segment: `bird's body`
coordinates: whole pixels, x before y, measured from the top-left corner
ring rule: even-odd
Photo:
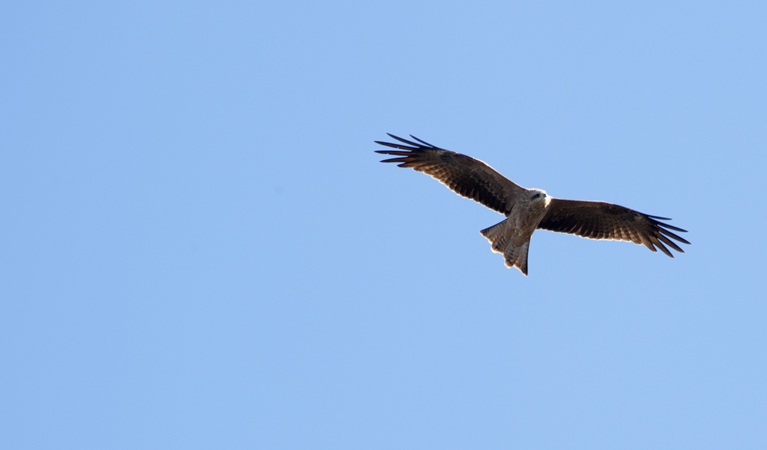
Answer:
[[[480,232],[490,241],[492,250],[498,253],[504,254],[505,264],[509,267],[518,267],[523,273],[527,275],[527,256],[530,240],[534,231],[546,213],[551,199],[544,191],[537,189],[528,189],[520,188],[516,195],[517,201],[512,207],[506,219],[495,225]]]
[[[643,214],[625,207],[603,202],[567,200],[553,198],[540,189],[527,189],[519,186],[503,176],[482,161],[454,152],[439,148],[413,137],[418,143],[409,141],[390,134],[391,137],[407,145],[377,141],[375,143],[398,149],[376,151],[380,153],[398,156],[381,162],[398,162],[400,167],[408,167],[427,173],[461,195],[472,199],[506,216],[505,220],[480,232],[490,241],[492,250],[504,254],[506,267],[517,267],[523,274],[528,275],[527,258],[530,240],[534,232],[538,228],[573,234],[592,239],[609,239],[629,241],[644,245],[655,252],[656,246],[669,256],[674,257],[664,244],[680,252],[684,252],[671,238],[688,245],[687,241],[668,230],[686,231],[659,221],[669,219]]]

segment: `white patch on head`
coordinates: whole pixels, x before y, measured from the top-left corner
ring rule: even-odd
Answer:
[[[544,209],[548,207],[551,200],[551,197],[544,190],[538,189],[531,189],[530,199],[531,203],[536,203],[543,200],[543,207]]]

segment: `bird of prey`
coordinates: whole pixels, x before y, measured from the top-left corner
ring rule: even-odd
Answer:
[[[656,246],[665,254],[673,258],[666,245],[679,252],[685,253],[672,239],[687,244],[691,243],[668,230],[687,231],[660,221],[670,219],[641,213],[625,207],[600,201],[584,201],[553,198],[541,189],[526,189],[514,183],[480,160],[434,146],[411,135],[414,142],[389,134],[397,143],[375,141],[375,143],[398,150],[380,150],[375,152],[397,157],[380,162],[397,163],[399,167],[410,168],[430,175],[461,196],[472,199],[506,216],[500,223],[480,231],[491,244],[492,251],[503,254],[507,268],[517,267],[524,275],[528,276],[528,252],[530,240],[534,231],[540,229],[572,234],[589,239],[629,241],[644,245],[655,253]]]

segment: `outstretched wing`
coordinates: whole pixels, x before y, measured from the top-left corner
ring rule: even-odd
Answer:
[[[483,162],[465,155],[440,148],[427,143],[411,135],[418,143],[409,141],[387,133],[391,137],[407,145],[377,141],[378,144],[402,150],[381,150],[375,152],[399,157],[380,161],[383,162],[397,162],[399,167],[411,168],[426,173],[444,184],[459,195],[472,199],[500,213],[507,215],[510,211],[516,196],[523,189],[503,176]]]
[[[574,234],[585,238],[629,241],[639,244],[643,244],[655,253],[655,245],[667,255],[673,258],[672,253],[663,245],[665,244],[677,251],[685,253],[672,239],[690,245],[688,241],[669,231],[669,229],[681,232],[687,231],[659,221],[671,219],[648,215],[617,205],[603,202],[566,200],[551,198],[547,213],[539,224],[537,228],[558,232]]]

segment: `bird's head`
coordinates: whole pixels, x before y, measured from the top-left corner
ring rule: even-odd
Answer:
[[[551,199],[551,197],[547,195],[545,191],[538,189],[533,189],[530,194],[531,202],[534,203],[538,202],[543,201],[544,207],[548,205]]]

